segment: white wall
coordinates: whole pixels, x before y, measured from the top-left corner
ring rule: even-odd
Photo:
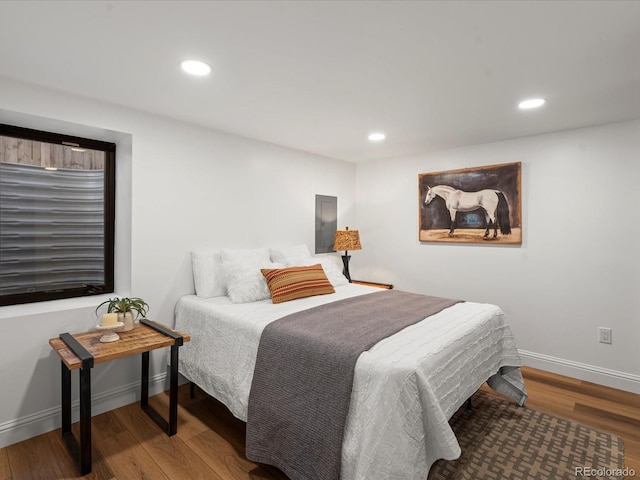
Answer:
[[[116,294],[141,296],[151,305],[148,317],[172,325],[174,318],[174,306],[181,295],[193,292],[189,250],[205,247],[248,247],[305,243],[314,251],[315,194],[338,196],[339,224],[354,224],[354,165],[145,114],[131,110],[35,87],[0,78],[0,104],[4,121],[12,116],[28,123],[36,116],[56,120],[59,126],[68,127],[68,122],[89,126],[92,133],[105,138],[112,135],[118,138],[118,196],[116,282]],[[59,426],[60,364],[47,342],[60,333],[86,331],[98,323],[92,312],[99,299],[91,298],[82,300],[67,300],[36,305],[0,307],[0,326],[4,343],[0,353],[0,376],[5,387],[0,399],[0,447]],[[139,358],[129,358],[97,365],[92,374],[94,414],[132,402],[138,394]],[[152,352],[152,375],[156,392],[164,388],[166,352]],[[74,389],[78,379],[74,373]]]
[[[415,292],[497,304],[504,310],[518,342],[525,364],[640,393],[640,317],[637,300],[640,293],[640,256],[637,251],[640,232],[640,122],[635,121],[476,146],[392,161],[359,164],[357,168],[356,226],[360,231],[363,250],[353,253],[351,264],[353,277],[392,283],[398,288]],[[512,162],[522,162],[523,244],[519,246],[419,243],[418,238],[418,208],[417,177],[419,173]],[[613,328],[613,345],[600,344],[597,340],[598,325]]]

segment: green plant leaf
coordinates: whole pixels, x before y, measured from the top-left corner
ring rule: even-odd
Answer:
[[[130,298],[126,297],[114,298],[110,298],[96,307],[95,313],[97,314],[99,309],[105,305],[107,305],[107,313],[118,313],[135,312],[135,316],[136,320],[140,316],[144,317],[148,311],[149,305],[142,299],[138,297],[134,297]]]

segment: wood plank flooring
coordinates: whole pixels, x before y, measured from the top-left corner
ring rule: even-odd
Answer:
[[[188,385],[180,386],[178,433],[173,437],[167,437],[136,403],[93,417],[93,472],[81,478],[104,480],[108,479],[229,480],[286,480],[285,476],[277,469],[252,463],[244,458],[245,424],[233,417],[224,406],[198,389],[194,400],[190,399]],[[625,445],[625,464],[636,471],[636,475],[640,478],[640,395],[633,394],[525,367],[523,371],[529,395],[527,406],[614,433],[622,437]],[[0,450],[0,480],[47,479],[64,479],[79,478],[78,469],[70,457],[60,436],[59,429]],[[164,393],[151,397],[150,404],[161,412],[167,412],[168,396]],[[481,389],[491,392],[486,385]]]

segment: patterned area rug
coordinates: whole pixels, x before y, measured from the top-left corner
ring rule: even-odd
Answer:
[[[462,454],[458,460],[452,461],[439,460],[431,469],[427,480],[510,480],[514,479],[533,480],[551,480],[584,478],[611,479],[623,479],[623,443],[619,437],[576,423],[518,405],[483,392],[477,392],[472,399],[473,408],[470,412],[464,405],[452,418],[451,424],[461,446]]]

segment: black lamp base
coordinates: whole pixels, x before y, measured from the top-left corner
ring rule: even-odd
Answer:
[[[343,266],[343,275],[348,279],[349,283],[352,283],[349,271],[349,262],[351,257],[350,255],[346,255],[345,251],[345,255],[342,256]]]

